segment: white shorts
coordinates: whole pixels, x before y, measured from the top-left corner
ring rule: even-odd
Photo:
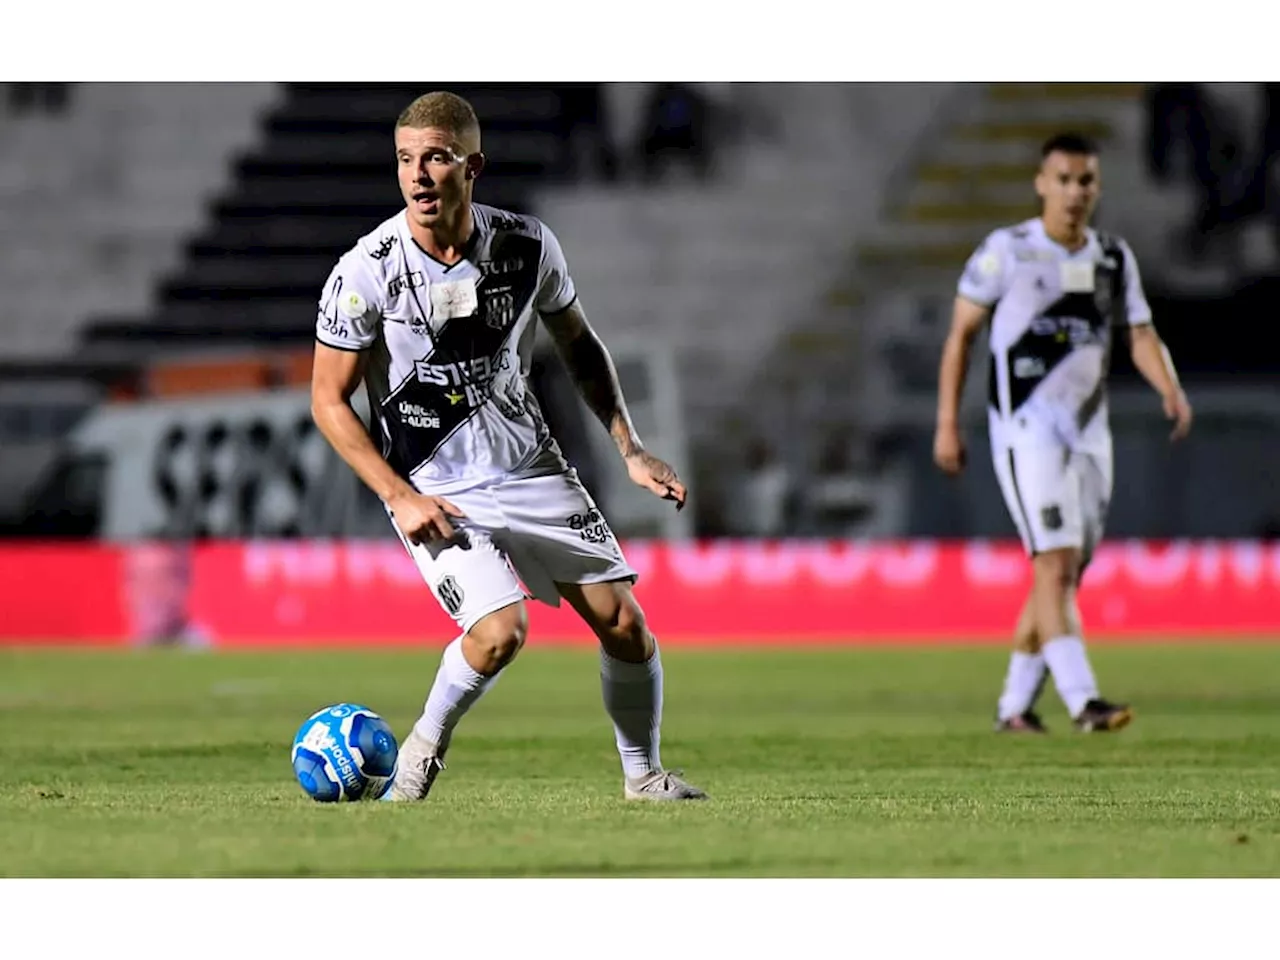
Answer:
[[[1104,531],[1113,482],[1112,458],[1109,451],[1084,452],[1073,450],[1044,431],[1013,426],[992,433],[993,465],[1008,509],[1029,556],[1066,547],[1081,550],[1083,563],[1087,565]]]
[[[465,513],[465,518],[449,518],[459,535],[449,542],[411,543],[393,526],[442,608],[466,631],[486,615],[522,599],[532,598],[557,607],[561,599],[555,583],[589,584],[637,577],[636,571],[626,563],[616,537],[572,469],[556,475],[508,479],[476,489],[443,496]]]

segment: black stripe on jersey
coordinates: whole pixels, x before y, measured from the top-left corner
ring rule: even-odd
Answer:
[[[999,361],[993,351],[989,356],[988,369],[988,406],[1003,415],[1005,411],[1001,409],[999,392],[998,371],[998,365]]]
[[[416,377],[416,367],[415,370],[411,370],[401,381],[401,382],[388,391],[388,396],[396,393],[404,387]]]
[[[990,407],[1002,413],[1000,408],[997,360],[995,353],[991,351],[988,358],[988,401]],[[997,299],[990,305],[987,324],[990,325],[994,320],[996,310],[1001,300]]]
[[[1004,358],[1009,386],[1009,414],[1015,412],[1025,403],[1039,383],[1061,362],[1073,352],[1074,347],[1066,330],[1059,327],[1048,333],[1037,333],[1034,326],[1028,328],[1006,352]],[[1066,313],[1062,317],[1076,317],[1075,313]]]
[[[1104,373],[1095,388],[1076,411],[1075,420],[1077,430],[1083,431],[1096,414],[1101,408],[1107,394],[1106,387],[1106,371],[1109,364],[1104,360],[1103,369]]]
[[[1124,256],[1122,248],[1112,238],[1099,236],[1103,257],[1095,266],[1095,290],[1091,293],[1066,293],[1041,311],[1004,354],[1010,394],[1010,413],[1017,411],[1041,382],[1080,345],[1101,345],[1104,351],[1103,379],[1099,387],[1076,414],[1078,422],[1087,423],[1105,397],[1105,378],[1110,356],[1112,331],[1124,309]],[[999,410],[996,373],[993,365],[990,383],[990,405]]]
[[[541,239],[514,233],[496,232],[490,244],[489,261],[520,265],[502,273],[484,273],[477,281],[478,313],[446,321],[432,339],[428,356],[415,362],[414,372],[381,402],[379,414],[389,439],[384,455],[393,468],[406,478],[431,459],[454,433],[477,414],[492,396],[492,381],[507,358],[505,347],[516,322],[536,295],[541,251]]]
[[[1022,524],[1027,536],[1029,551],[1033,557],[1038,551],[1035,546],[1034,533],[1025,504],[1022,498],[1018,481],[1014,450],[1008,449],[1008,464],[1015,502],[1019,513],[1022,519]]]
[[[1118,240],[1108,234],[1099,234],[1098,238],[1105,259],[1109,259],[1104,276],[1111,281],[1102,291],[1111,297],[1102,321],[1108,325],[1103,341],[1104,357],[1102,365],[1102,375],[1094,390],[1085,400],[1077,411],[1075,417],[1077,429],[1083,430],[1101,408],[1107,397],[1107,379],[1110,370],[1113,333],[1111,328],[1127,324],[1127,275],[1124,249]]]

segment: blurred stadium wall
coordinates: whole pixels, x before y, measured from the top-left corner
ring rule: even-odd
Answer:
[[[0,279],[7,314],[0,366],[0,640],[116,643],[413,642],[450,633],[372,498],[332,454],[309,420],[307,394],[315,301],[335,257],[399,205],[389,146],[395,115],[418,93],[443,86],[470,97],[482,119],[488,165],[476,199],[543,217],[558,232],[588,313],[613,350],[641,433],[692,481],[691,508],[680,515],[632,488],[545,342],[540,344],[534,382],[557,434],[644,574],[639,595],[668,634],[691,640],[998,639],[1011,621],[1026,577],[984,448],[985,356],[975,357],[965,402],[972,465],[960,482],[944,479],[930,465],[935,370],[957,275],[966,257],[990,228],[1036,214],[1030,180],[1043,138],[1066,127],[1100,139],[1105,190],[1097,224],[1128,237],[1139,258],[1148,295],[1199,416],[1190,442],[1173,448],[1157,402],[1117,350],[1111,379],[1117,479],[1108,547],[1089,574],[1085,616],[1095,632],[1149,636],[1280,633],[1279,353],[1260,341],[1278,302],[1280,99],[1270,84],[454,84],[442,78],[414,85],[270,84],[9,84],[0,86]],[[535,611],[535,629],[558,639],[585,639],[563,610]]]

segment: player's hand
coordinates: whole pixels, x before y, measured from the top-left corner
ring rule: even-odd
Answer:
[[[943,472],[949,475],[958,475],[965,466],[966,456],[963,439],[957,426],[940,424],[936,429],[933,450],[934,461]]]
[[[1184,392],[1180,389],[1163,398],[1163,407],[1166,417],[1176,423],[1169,438],[1175,442],[1185,437],[1189,432],[1193,417],[1192,410]]]
[[[449,517],[464,518],[465,514],[454,504],[442,497],[424,495],[413,491],[399,494],[388,502],[394,521],[401,532],[411,543],[420,544],[435,540],[451,540],[455,535],[455,527],[450,523]]]
[[[670,465],[645,450],[625,458],[628,473],[633,482],[649,490],[660,498],[675,501],[678,512],[684,507],[687,494],[686,488]]]

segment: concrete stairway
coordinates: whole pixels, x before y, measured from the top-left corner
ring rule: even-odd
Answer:
[[[268,83],[78,83],[66,115],[7,118],[0,141],[0,284],[6,304],[6,359],[49,357],[74,349],[78,329],[92,313],[146,310],[158,279],[181,257],[181,241],[201,224],[207,202],[224,186],[231,173],[229,158],[255,138],[258,118],[275,97],[277,85]]]
[[[1067,128],[1095,137],[1102,149],[1104,197],[1096,222],[1125,235],[1139,252],[1153,245],[1186,211],[1148,181],[1143,166],[1142,84],[976,84],[955,102],[943,129],[889,196],[875,236],[859,247],[847,281],[834,298],[858,303],[866,345],[859,368],[844,371],[861,386],[859,404],[865,430],[872,436],[897,424],[925,422],[932,416],[938,351],[944,337],[957,278],[967,258],[992,228],[1037,215],[1038,203],[1032,183],[1042,141]],[[966,402],[975,407],[982,403],[981,377],[971,377]]]
[[[672,352],[690,441],[704,459],[732,463],[753,438],[762,438],[799,474],[810,472],[819,451],[809,439],[808,404],[824,402],[812,393],[811,373],[793,359],[814,317],[826,312],[829,292],[846,269],[846,250],[874,227],[882,189],[955,85],[784,84],[751,88],[751,108],[773,135],[737,144],[712,183],[667,182],[652,188],[608,186],[540,191],[536,207],[560,237],[588,314],[607,339]]]

